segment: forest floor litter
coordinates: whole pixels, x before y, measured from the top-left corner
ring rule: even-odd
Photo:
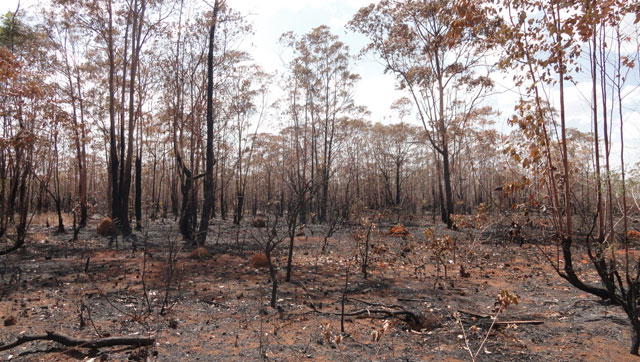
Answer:
[[[139,232],[135,251],[130,243],[119,240],[119,249],[107,248],[108,240],[97,235],[94,223],[80,232],[78,241],[70,241],[71,233],[57,235],[44,226],[33,226],[29,243],[22,249],[0,259],[0,345],[14,342],[20,335],[41,335],[50,331],[85,340],[109,337],[149,337],[156,340],[151,347],[119,346],[97,348],[69,347],[53,341],[37,340],[0,352],[0,360],[51,361],[159,360],[243,361],[256,360],[289,361],[466,361],[471,360],[464,339],[475,354],[492,322],[497,294],[506,289],[518,295],[520,301],[500,314],[478,356],[478,361],[519,361],[634,360],[628,351],[630,337],[628,320],[620,308],[575,289],[557,275],[543,253],[555,258],[555,244],[510,243],[501,231],[472,238],[469,232],[447,230],[442,226],[433,226],[436,235],[449,235],[456,240],[456,262],[451,253],[446,255],[447,276],[442,269],[438,273],[422,227],[408,227],[409,235],[384,235],[391,225],[380,226],[371,239],[367,281],[361,271],[362,253],[358,251],[352,234],[357,226],[342,229],[328,240],[327,253],[322,253],[324,226],[306,226],[304,236],[296,236],[291,282],[284,282],[287,251],[283,243],[275,255],[279,281],[276,309],[269,307],[271,288],[268,271],[249,262],[259,251],[254,237],[263,230],[244,221],[241,227],[216,219],[212,223],[205,251],[196,253],[180,239],[174,220],[156,220]],[[347,270],[350,276],[345,295],[344,335],[340,333],[341,308]],[[599,277],[581,260],[586,279],[595,283]]]

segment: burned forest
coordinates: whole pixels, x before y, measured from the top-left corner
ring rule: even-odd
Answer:
[[[0,9],[0,359],[16,361],[525,361],[640,361],[640,3],[636,1],[433,0],[273,1],[241,0],[8,0]]]

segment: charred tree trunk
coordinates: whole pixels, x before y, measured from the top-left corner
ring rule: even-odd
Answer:
[[[111,192],[111,217],[115,220],[119,218],[121,206],[119,195],[119,179],[118,175],[119,165],[115,126],[115,48],[113,36],[113,11],[111,1],[108,1],[108,19],[109,17],[107,42],[109,67],[109,77],[108,81],[109,93],[109,155],[110,157],[109,168]]]
[[[7,203],[7,218],[9,221],[13,221],[16,210],[16,200],[18,192],[19,182],[19,171],[14,171],[10,181],[9,190],[10,188]],[[20,156],[16,156],[16,165],[15,169],[19,170],[19,160],[18,162]]]
[[[30,165],[27,164],[22,173],[18,170],[15,171],[18,176],[22,174],[19,178],[19,188],[20,198],[17,207],[17,211],[19,215],[19,219],[16,227],[17,237],[14,243],[14,245],[6,249],[0,251],[0,255],[4,255],[14,251],[24,246],[27,230],[27,219],[30,199],[28,183],[30,172]]]
[[[6,231],[7,223],[6,217],[5,192],[6,192],[5,187],[5,182],[0,182],[0,237],[2,237]],[[5,154],[3,150],[0,154],[0,180],[6,180],[6,163]]]
[[[207,130],[206,158],[205,163],[204,194],[204,199],[199,231],[197,241],[199,246],[204,245],[207,236],[210,217],[214,202],[214,166],[216,162],[213,152],[213,143],[214,141],[213,130],[213,55],[217,17],[220,5],[218,0],[214,2],[213,16],[213,20],[210,28],[208,52],[207,83],[207,110],[206,114]]]
[[[632,342],[631,346],[630,353],[637,356],[639,355],[640,345],[640,323],[637,313],[631,313],[633,314],[628,316],[631,320],[632,328],[631,332]]]
[[[135,0],[133,10],[132,43],[132,53],[129,85],[128,134],[126,156],[124,163],[124,169],[120,169],[121,179],[119,192],[121,201],[119,217],[121,231],[125,236],[132,233],[129,217],[129,199],[131,187],[131,180],[133,152],[133,141],[136,122],[135,102],[135,86],[142,43],[141,44],[142,26],[146,4],[144,0],[140,0],[140,4]],[[124,140],[121,135],[121,139],[124,144]],[[121,153],[123,151],[122,144],[121,146]]]
[[[328,198],[329,176],[329,171],[327,165],[323,165],[322,174],[322,190],[320,204],[320,208],[319,223],[325,223],[327,219]]]
[[[244,195],[242,192],[238,192],[236,196],[237,202],[235,215],[234,213],[234,224],[239,225],[243,215]]]
[[[286,275],[285,282],[291,282],[292,266],[292,262],[294,247],[295,238],[297,230],[298,224],[298,215],[305,206],[306,191],[302,191],[295,199],[291,200],[292,202],[287,219],[288,235],[290,240],[288,253],[287,260]]]
[[[142,175],[142,165],[141,156],[139,153],[136,157],[135,166],[135,203],[136,225],[136,230],[141,230],[142,228]]]
[[[453,196],[451,184],[451,175],[449,161],[449,157],[448,148],[445,142],[443,149],[442,155],[443,169],[443,176],[445,192],[445,211],[444,220],[447,225],[447,228],[451,229],[453,227],[451,215],[454,213],[454,209]]]
[[[192,224],[193,216],[192,212],[193,208],[190,204],[192,200],[191,197],[191,190],[193,183],[192,172],[185,166],[182,163],[178,155],[179,163],[182,167],[181,173],[182,171],[183,178],[181,186],[182,200],[179,223],[179,229],[182,236],[185,241],[190,242],[194,240],[194,225]]]
[[[400,206],[401,196],[401,168],[402,162],[397,160],[396,165],[395,181],[396,183],[396,194],[395,205],[396,207]]]
[[[80,129],[76,133],[77,140],[76,140],[78,171],[79,180],[78,181],[78,195],[80,207],[80,213],[79,228],[86,227],[88,215],[87,196],[87,170],[86,147],[86,135],[84,119],[84,105],[79,71],[76,68],[76,87],[78,88],[77,99],[79,110],[80,124],[75,123],[75,127]],[[74,123],[76,122],[75,107],[75,94],[73,90],[71,91],[73,95],[74,118],[73,116]],[[70,87],[72,86],[72,82],[70,80]]]
[[[19,218],[16,227],[17,235],[16,246],[22,246],[26,238],[27,230],[27,219],[30,203],[30,187],[29,183],[31,171],[31,161],[27,161],[23,172],[19,182],[20,183],[19,192],[18,209],[17,209]]]
[[[226,220],[227,213],[227,209],[225,199],[225,192],[224,173],[225,159],[221,157],[220,172],[220,196],[219,200],[220,204],[220,209],[221,219]]]
[[[171,212],[174,217],[174,219],[178,217],[179,215],[179,211],[178,204],[179,206],[178,195],[178,183],[175,177],[171,177],[170,188],[171,211]]]
[[[277,280],[277,273],[273,264],[272,260],[271,251],[268,246],[265,251],[266,258],[268,263],[269,273],[272,284],[272,291],[270,301],[270,305],[272,308],[276,308],[277,294],[278,283]]]
[[[54,199],[58,220],[58,226],[56,232],[60,234],[64,234],[65,232],[64,224],[62,214],[62,208],[61,201],[59,197],[54,197]]]

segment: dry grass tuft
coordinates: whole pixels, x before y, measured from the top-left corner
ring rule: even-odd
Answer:
[[[48,242],[48,235],[42,232],[35,232],[31,234],[30,235],[31,239],[36,242]]]
[[[203,247],[198,247],[191,252],[189,258],[193,259],[197,259],[200,260],[210,258],[211,256],[210,252],[205,248]]]
[[[102,219],[98,225],[97,229],[97,233],[102,236],[113,236],[117,234],[117,230],[115,225],[111,218],[107,217],[106,217]]]
[[[257,253],[252,256],[249,262],[249,265],[256,268],[261,268],[268,267],[268,261],[266,255],[263,253]]]
[[[42,213],[36,213],[33,217],[31,224],[34,225],[45,225],[48,223],[50,227],[57,226],[58,222],[58,217],[57,213],[53,212],[44,212]],[[63,222],[65,225],[71,225],[73,222],[73,214],[62,213]]]
[[[254,227],[260,227],[258,228],[266,227],[266,220],[263,216],[259,215],[257,215],[257,216],[253,218],[251,225]]]

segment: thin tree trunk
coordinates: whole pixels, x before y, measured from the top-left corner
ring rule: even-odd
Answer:
[[[597,90],[597,74],[596,70],[597,62],[597,38],[596,25],[594,24],[592,39],[592,57],[590,58],[592,78],[592,103],[593,113],[594,147],[595,155],[594,159],[595,163],[596,189],[596,210],[598,217],[598,241],[601,242],[604,240],[604,220],[602,210],[602,191],[600,165],[599,131],[598,126]]]
[[[239,191],[236,195],[236,211],[234,217],[234,224],[239,225],[243,215],[244,195],[243,193]]]
[[[141,156],[139,153],[136,157],[135,166],[135,203],[136,225],[136,230],[142,230],[142,168],[142,163]]]
[[[397,160],[396,165],[396,173],[395,177],[396,185],[396,193],[395,206],[398,207],[400,206],[401,196],[401,168],[402,162]]]
[[[295,236],[295,232],[293,233],[290,232],[290,236],[289,234],[290,240],[288,253],[287,260],[286,276],[285,281],[290,283],[291,279],[292,267],[292,261],[294,245]]]
[[[446,206],[445,208],[446,212],[445,217],[445,221],[447,225],[447,228],[451,229],[453,226],[451,217],[454,212],[454,207],[452,190],[451,185],[451,175],[449,161],[449,157],[448,148],[446,144],[444,144],[442,149],[443,175],[445,190],[445,196]]]
[[[0,182],[0,237],[2,237],[6,231],[7,222],[6,217],[5,192],[6,192],[5,187],[6,182]],[[0,180],[6,180],[6,162],[5,155],[4,151],[0,151]]]
[[[119,218],[121,230],[124,236],[131,234],[131,229],[128,209],[131,184],[131,178],[133,158],[133,146],[134,132],[136,123],[135,100],[135,85],[141,48],[141,32],[146,5],[145,0],[140,0],[140,8],[137,0],[135,0],[133,10],[132,43],[132,52],[129,85],[129,102],[128,117],[129,119],[127,141],[126,158],[124,164],[124,172],[121,168],[120,174],[123,175],[120,185],[120,197],[121,201],[120,218]]]
[[[320,203],[320,209],[319,222],[322,223],[326,222],[327,218],[328,197],[329,177],[329,172],[328,165],[324,164],[322,171],[322,191]]]
[[[54,200],[57,214],[58,222],[58,226],[56,232],[57,233],[61,234],[65,233],[64,223],[63,221],[62,212],[61,201],[59,197],[55,197]]]
[[[272,308],[276,308],[277,294],[278,283],[277,282],[277,273],[271,259],[271,250],[267,246],[265,253],[268,263],[269,273],[272,284],[272,291],[270,301],[270,305]]]
[[[215,37],[215,33],[219,8],[219,0],[215,0],[213,14],[213,21],[210,27],[208,56],[207,83],[207,110],[206,114],[207,130],[206,158],[205,165],[204,194],[204,199],[200,224],[200,229],[198,235],[198,245],[203,246],[207,236],[210,217],[214,202],[214,166],[216,162],[213,152],[213,144],[214,140],[213,131],[213,56]]]
[[[119,166],[115,128],[115,54],[113,34],[113,16],[112,1],[108,0],[108,15],[109,19],[107,41],[109,68],[109,121],[109,135],[110,145],[109,149],[110,161],[109,165],[111,185],[111,213],[112,219],[118,219],[120,212],[119,183],[118,171]]]

